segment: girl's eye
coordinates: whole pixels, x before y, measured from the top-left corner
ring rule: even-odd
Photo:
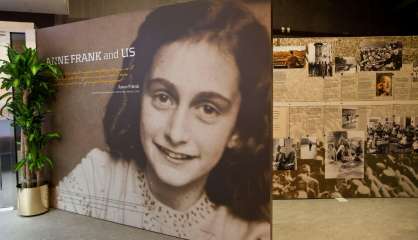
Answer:
[[[155,107],[159,109],[166,109],[170,108],[174,105],[174,101],[173,100],[169,94],[165,92],[158,92],[156,93],[155,93],[152,99],[152,102]]]
[[[211,104],[205,103],[207,104],[203,104],[197,107],[197,114],[199,118],[205,122],[209,123],[213,123],[217,118],[220,114],[220,112],[216,107]]]

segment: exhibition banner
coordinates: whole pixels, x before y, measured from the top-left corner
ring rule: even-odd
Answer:
[[[62,139],[52,145],[49,150],[55,163],[52,172],[53,204],[56,208],[187,239],[270,239],[271,151],[272,138],[270,130],[272,66],[269,23],[263,22],[261,9],[270,11],[270,6],[242,4],[238,1],[194,1],[179,4],[169,5],[146,11],[128,13],[41,29],[37,31],[38,50],[48,62],[58,64],[64,71],[65,77],[57,83],[57,95],[48,124],[62,134]]]

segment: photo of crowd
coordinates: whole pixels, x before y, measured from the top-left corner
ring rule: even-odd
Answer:
[[[335,57],[335,73],[340,73],[342,74],[346,72],[347,73],[353,73],[357,72],[357,62],[355,58],[353,57]]]
[[[377,97],[384,96],[392,96],[392,79],[393,73],[377,73],[376,76],[376,95]]]
[[[364,132],[360,131],[335,131],[327,133],[327,147],[325,165],[325,178],[363,178],[364,174]]]
[[[273,163],[273,169],[276,170],[295,170],[297,158],[296,153],[296,144],[293,144],[293,139],[289,138],[280,138],[282,139],[278,139],[274,140],[274,144],[275,150],[273,158],[274,158]]]
[[[324,147],[322,142],[315,142],[316,154],[312,159],[300,159],[301,148],[296,147],[296,155],[298,159],[296,170],[289,170],[273,171],[273,189],[272,193],[274,199],[282,199],[305,198],[317,198],[321,192],[320,186],[324,184],[324,156]],[[302,146],[300,143],[295,146]]]
[[[386,118],[382,119],[378,118],[370,118],[368,122],[367,139],[367,152],[375,154],[388,154],[411,153],[413,152],[418,153],[418,129],[416,125],[411,117],[396,117],[392,116],[391,118]]]
[[[333,75],[333,69],[332,54],[331,44],[327,43],[312,43],[308,45],[308,53],[307,57],[308,61],[308,71],[310,77],[329,77]]]
[[[306,60],[305,61],[306,55],[306,47],[304,46],[274,46],[273,49],[273,67],[276,68],[304,68]]]
[[[358,121],[359,119],[359,115],[357,112],[358,109],[354,108],[343,108],[342,111],[342,128],[345,129],[353,129],[357,128]]]
[[[402,42],[391,42],[389,43],[378,43],[370,45],[362,46],[360,49],[360,71],[384,71],[399,70],[402,66]]]
[[[321,142],[316,159],[304,160],[297,161],[297,171],[288,170],[278,171],[273,171],[273,186],[272,193],[274,199],[318,198],[332,198],[375,197],[418,197],[418,176],[416,170],[418,167],[418,153],[401,154],[396,157],[388,155],[365,154],[364,177],[361,179],[352,178],[332,179],[325,179],[325,170],[324,161],[320,161],[325,154],[325,150]]]

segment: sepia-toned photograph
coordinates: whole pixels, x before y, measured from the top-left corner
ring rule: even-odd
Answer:
[[[306,46],[273,46],[273,67],[276,68],[304,68],[306,60]]]
[[[359,178],[347,175],[343,178],[325,178],[327,161],[337,161],[337,144],[331,143],[326,146],[319,140],[316,155],[314,159],[302,159],[298,156],[297,166],[297,170],[293,171],[289,170],[277,171],[273,171],[273,182],[272,189],[273,199],[321,198],[335,198],[342,197],[346,198],[357,197],[418,197],[418,178],[414,170],[417,168],[418,146],[418,139],[415,132],[417,128],[418,117],[405,117],[393,116],[389,118],[374,117],[368,118],[368,126],[367,141],[364,153],[364,167],[356,166],[363,169],[365,175],[359,174]],[[412,147],[405,151],[401,151],[392,145],[388,150],[395,151],[381,154],[376,152],[375,147],[370,151],[372,139],[371,136],[376,135],[371,132],[371,128],[381,133],[381,129],[385,129],[388,133],[394,130],[389,130],[391,125],[399,126],[413,141],[409,142]],[[340,137],[356,139],[356,135],[348,134],[349,131],[340,131]],[[301,152],[301,148],[296,148],[296,155],[300,156]],[[346,161],[349,153],[339,154],[346,157],[341,160]],[[341,153],[345,151],[345,146],[340,148]],[[352,164],[348,164],[349,169],[353,168]],[[361,135],[358,140],[365,139]],[[326,154],[329,159],[324,160]],[[343,165],[342,163],[338,163],[333,165]],[[354,155],[353,150],[351,150],[352,157]],[[355,149],[360,153],[360,149],[354,148]],[[401,140],[403,135],[399,135]],[[327,146],[329,150],[325,150]]]
[[[181,3],[162,6],[146,12],[142,11],[103,18],[83,24],[66,24],[59,28],[40,32],[48,41],[44,41],[47,56],[59,56],[81,50],[86,51],[97,42],[96,36],[103,39],[97,48],[112,49],[117,45],[134,51],[130,56],[94,62],[62,65],[65,72],[103,72],[111,68],[121,73],[114,77],[115,81],[98,82],[93,84],[75,84],[70,87],[60,86],[57,97],[58,101],[53,107],[56,117],[53,123],[66,139],[52,148],[52,156],[56,161],[53,179],[53,206],[59,209],[186,239],[243,239],[247,238],[270,239],[270,213],[271,166],[272,139],[270,131],[271,53],[269,29],[253,14],[257,11],[239,1],[188,1]],[[69,32],[80,37],[70,39],[63,32]],[[108,35],[116,30],[122,34]]]
[[[273,199],[323,198],[351,198],[374,197],[378,198],[385,197],[418,197],[418,178],[414,170],[417,166],[417,154],[383,155],[369,154],[365,154],[364,178],[357,178],[325,179],[325,164],[323,160],[325,155],[325,148],[321,141],[319,144],[316,159],[301,159],[297,161],[297,171],[286,170],[273,172],[273,178],[272,193]],[[301,153],[297,150],[297,155]]]
[[[360,63],[359,63],[361,71],[390,71],[399,70],[402,66],[402,42],[383,42],[371,44],[365,44],[360,47]]]
[[[306,137],[302,137],[300,141],[300,145],[301,153],[300,158],[303,159],[315,159],[315,157],[317,153],[317,141],[316,137],[307,135]]]
[[[364,174],[364,132],[360,131],[335,131],[327,133],[327,148],[325,162],[325,178],[329,179],[338,178],[363,178]]]
[[[339,74],[348,73],[353,73],[357,72],[357,62],[355,58],[353,57],[335,57],[335,73],[341,73]]]
[[[371,183],[370,188],[376,197],[418,197],[418,177],[415,172],[418,161],[418,146],[417,117],[390,116],[382,118],[378,117],[369,118],[368,123],[366,150],[367,151],[366,168],[365,176],[369,179]]]
[[[275,148],[273,159],[274,157],[273,164],[273,170],[295,170],[296,166],[297,157],[296,152],[296,144],[293,143],[293,139],[289,138],[281,138],[279,139],[275,139],[274,142],[274,150]]]
[[[318,42],[316,43],[312,43],[308,44],[308,53],[307,57],[308,61],[308,72],[310,77],[329,77],[333,76],[333,70],[332,51],[332,47],[330,43],[324,43]]]
[[[410,153],[415,152],[416,148],[414,146],[418,146],[417,129],[418,129],[415,122],[417,118],[407,117],[401,117],[391,116],[393,117],[379,118],[369,118],[368,122],[367,137],[367,153],[378,154],[389,154]]]
[[[418,60],[416,61],[414,61],[413,66],[413,70],[411,76],[412,74],[412,81],[414,82],[418,82]]]
[[[356,108],[343,108],[342,111],[342,128],[345,129],[353,129],[357,128],[359,119],[358,109]]]
[[[377,97],[384,96],[392,96],[392,79],[393,73],[376,73],[376,95]]]
[[[300,159],[301,148],[297,146],[302,146],[300,143],[296,144],[296,152],[297,160],[296,164],[297,166],[295,170],[287,170],[273,171],[272,195],[274,199],[315,198],[321,197],[320,187],[324,182],[323,168],[324,152],[323,142],[319,142],[317,147],[318,149],[312,159]]]

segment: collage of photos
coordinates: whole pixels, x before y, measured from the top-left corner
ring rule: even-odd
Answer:
[[[297,145],[293,144],[293,139],[289,138],[282,138],[280,139],[275,139],[273,144],[274,144],[275,149],[273,159],[274,157],[273,165],[273,169],[276,170],[295,170],[296,168],[297,157],[296,154],[296,146]]]
[[[415,100],[417,95],[413,93],[409,94],[403,91],[412,92],[418,85],[418,61],[410,59],[411,54],[405,50],[404,41],[390,41],[362,40],[354,46],[348,45],[341,48],[340,44],[344,45],[347,43],[336,42],[332,39],[327,38],[323,40],[313,39],[297,41],[287,41],[283,39],[273,38],[273,60],[274,70],[285,73],[288,69],[303,69],[303,71],[292,71],[286,76],[298,78],[286,80],[282,78],[279,82],[287,86],[279,95],[291,100],[303,99],[303,96],[295,94],[291,87],[304,88],[304,81],[324,79],[325,82],[310,86],[309,89],[303,89],[309,94],[308,98],[320,101],[343,100],[390,100],[394,99]],[[406,89],[406,78],[410,78],[414,86],[410,89]],[[405,60],[405,65],[402,71],[403,59]],[[328,88],[334,91],[327,92]]]
[[[399,70],[402,66],[402,43],[398,41],[399,42],[383,42],[371,44],[365,44],[360,47],[360,63],[359,63],[361,71],[390,71]]]
[[[285,159],[286,152],[289,159],[297,159],[293,168],[274,168],[273,175],[273,199],[315,198],[336,198],[341,197],[345,198],[362,197],[418,197],[418,154],[418,117],[390,116],[392,117],[370,117],[367,121],[367,132],[351,130],[327,132],[325,144],[315,136],[304,136],[298,140],[288,138],[275,141],[276,153],[274,162],[278,159]],[[347,107],[342,110],[344,116],[353,119],[358,118],[358,109],[354,107]],[[280,146],[292,146],[291,150],[285,151]]]
[[[274,169],[273,174],[273,198],[276,199],[309,198],[316,198],[320,196],[320,188],[319,190],[320,183],[317,179],[324,179],[323,173],[320,169],[323,164],[323,144],[317,142],[315,137],[311,137],[307,136],[300,139],[294,146],[297,161],[296,162],[296,166],[294,170],[282,170]],[[303,151],[305,156],[300,155]]]
[[[350,198],[373,197],[379,198],[384,197],[418,197],[418,176],[414,169],[417,169],[418,159],[418,154],[402,154],[398,156],[369,154],[365,154],[364,169],[364,176],[361,178],[335,178],[331,179],[325,178],[325,166],[324,161],[320,161],[325,154],[325,149],[321,141],[319,142],[317,156],[313,159],[301,159],[297,161],[297,170],[282,170],[273,172],[273,199],[281,199],[328,198]]]
[[[276,68],[304,68],[306,60],[306,47],[304,46],[274,46],[273,49],[273,67]]]
[[[342,179],[349,178],[363,178],[364,174],[364,132],[360,131],[335,131],[327,133],[327,147],[325,165],[325,178],[329,179],[342,178]]]
[[[333,70],[332,53],[332,49],[331,44],[327,43],[322,43],[316,42],[318,43],[312,43],[308,44],[308,53],[307,57],[308,61],[308,71],[310,77],[320,77],[324,78],[333,76]]]
[[[291,139],[292,144],[285,144],[285,139],[278,139],[274,147],[273,166],[273,199],[309,198],[398,197],[418,197],[418,116],[365,117],[361,115],[366,113],[361,106],[369,106],[365,103],[358,104],[342,105],[340,114],[341,120],[329,130],[323,131],[323,136],[312,136],[308,135]],[[306,82],[312,77],[322,77],[325,81],[341,77],[341,81],[329,82],[327,88],[339,83],[341,89],[352,82],[354,86],[353,91],[357,91],[357,87],[370,87],[371,97],[375,94],[375,100],[380,100],[390,101],[396,92],[394,86],[396,71],[407,71],[412,83],[418,83],[418,61],[404,62],[403,70],[403,48],[407,49],[400,40],[392,41],[362,40],[355,52],[344,51],[353,45],[338,42],[324,38],[324,40],[311,40],[301,41],[301,45],[306,44],[306,48],[297,45],[298,41],[290,41],[281,48],[277,48],[282,54],[281,60],[276,60],[276,68],[288,69],[300,67],[295,59],[295,64],[290,64],[292,56],[291,51],[296,51],[300,47],[305,50],[303,56],[307,65]],[[371,71],[361,77],[361,71]],[[371,103],[381,105],[378,101]],[[359,98],[352,100],[365,101]],[[283,39],[282,44],[287,42]]]

